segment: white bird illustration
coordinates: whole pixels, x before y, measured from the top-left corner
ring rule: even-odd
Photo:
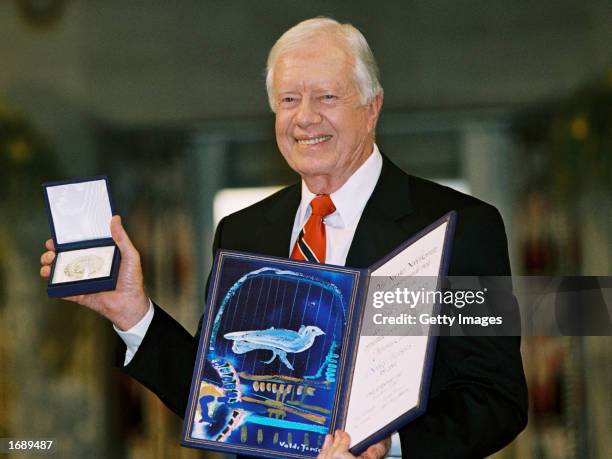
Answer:
[[[302,325],[297,332],[292,330],[271,328],[263,330],[237,331],[225,334],[224,339],[233,340],[232,351],[237,354],[242,354],[256,349],[270,350],[273,354],[269,360],[263,362],[267,364],[273,362],[277,356],[290,370],[294,369],[287,357],[287,353],[297,353],[302,352],[310,348],[313,344],[316,337],[325,334],[319,327],[310,325],[308,326]]]

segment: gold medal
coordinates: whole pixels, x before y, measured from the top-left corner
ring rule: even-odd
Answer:
[[[101,269],[104,263],[104,261],[102,257],[94,255],[86,255],[78,258],[68,264],[64,269],[64,274],[68,277],[77,280],[87,278],[93,275]]]

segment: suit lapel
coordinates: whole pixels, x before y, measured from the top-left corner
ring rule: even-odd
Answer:
[[[352,267],[364,268],[369,267],[417,231],[410,216],[413,212],[411,198],[409,177],[383,155],[383,165],[379,180],[366,206],[358,224],[347,258],[346,265]]]
[[[264,214],[264,220],[265,224],[261,227],[261,232],[257,238],[259,246],[257,252],[268,255],[283,257],[289,257],[289,248],[293,226],[297,209],[301,200],[301,184],[298,183],[287,188],[283,196],[274,203]]]
[[[347,258],[346,265],[351,267],[366,268],[370,266],[423,227],[416,219],[411,217],[413,210],[411,199],[409,176],[383,155],[383,165],[380,178],[365,208],[358,225]],[[258,247],[254,252],[275,256],[288,257],[291,236],[295,215],[301,199],[301,185],[298,183],[287,188],[285,193],[264,213],[264,221],[257,238]]]

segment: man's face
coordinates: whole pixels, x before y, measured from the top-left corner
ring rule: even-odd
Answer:
[[[273,87],[275,92],[276,120],[275,127],[277,144],[289,166],[302,176],[313,193],[330,193],[338,189],[367,158],[373,149],[373,133],[381,103],[380,96],[366,106],[361,103],[360,94],[354,80],[354,62],[352,57],[341,43],[332,38],[323,38],[306,42],[301,46],[286,52],[279,57],[274,69]]]

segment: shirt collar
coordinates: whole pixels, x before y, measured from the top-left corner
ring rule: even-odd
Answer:
[[[326,224],[340,228],[352,228],[356,227],[362,212],[374,189],[381,173],[382,165],[382,156],[376,144],[374,144],[372,153],[366,160],[337,191],[330,195],[337,210],[325,219]],[[302,179],[302,198],[298,212],[300,229],[304,224],[311,214],[310,203],[316,195],[310,191]]]

